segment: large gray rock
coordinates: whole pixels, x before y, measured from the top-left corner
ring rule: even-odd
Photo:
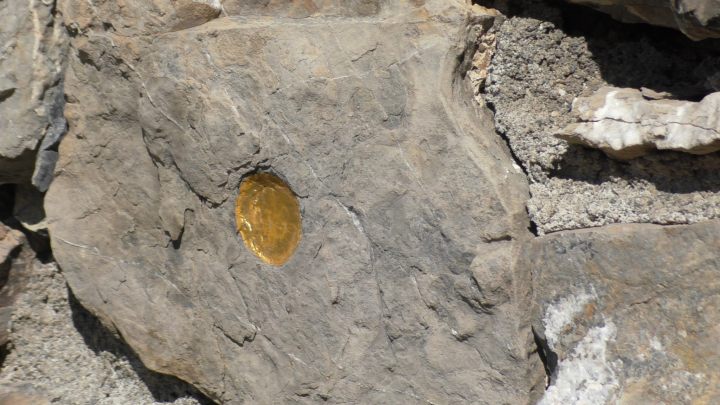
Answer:
[[[260,2],[224,2],[225,16],[188,29],[176,30],[178,13],[169,2],[136,2],[118,9],[114,3],[66,2],[62,11],[76,31],[66,81],[70,132],[61,145],[56,179],[47,194],[46,207],[54,254],[79,300],[109,325],[114,326],[151,369],[182,377],[223,403],[277,403],[527,403],[532,399],[541,371],[529,327],[529,279],[512,271],[514,258],[527,234],[525,179],[494,130],[489,112],[477,109],[465,77],[478,35],[489,17],[475,14],[463,2],[431,1],[324,2],[311,8],[306,1],[275,9]],[[257,170],[272,171],[285,179],[300,199],[304,235],[291,261],[278,268],[264,264],[245,248],[235,229],[234,202],[242,177]]]
[[[641,22],[678,29],[691,38],[697,40],[720,37],[720,3],[716,0],[646,0],[642,1],[632,0],[568,0],[568,2],[591,6],[609,14],[614,18],[624,22],[635,23]]]
[[[546,340],[548,361],[559,360],[551,385],[540,404],[590,403],[661,404],[719,403],[720,399],[720,354],[717,343],[720,338],[720,259],[717,253],[720,243],[720,221],[710,221],[692,225],[663,227],[645,224],[627,224],[556,234],[535,239],[525,251],[520,264],[533,272],[535,330]]]
[[[47,190],[57,157],[56,147],[60,137],[65,133],[66,124],[63,115],[63,70],[67,41],[65,27],[55,17],[55,2],[11,0],[0,2],[0,24],[3,28],[0,32],[0,183],[32,183],[42,191]]]

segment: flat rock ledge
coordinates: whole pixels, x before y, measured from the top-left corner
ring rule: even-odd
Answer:
[[[617,159],[633,159],[644,155],[653,150],[670,150],[698,154],[707,154],[720,150],[720,92],[710,94],[698,102],[664,99],[665,95],[646,90],[609,87],[603,87],[589,97],[579,97],[573,103],[572,111],[579,121],[569,125],[555,135],[570,142],[600,149],[610,156]]]

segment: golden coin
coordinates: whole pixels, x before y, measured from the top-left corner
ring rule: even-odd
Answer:
[[[266,263],[279,266],[287,262],[294,252],[298,245],[301,237],[302,229],[299,204],[297,198],[287,184],[281,178],[269,173],[258,173],[247,177],[242,181],[236,203],[236,226],[247,248]]]

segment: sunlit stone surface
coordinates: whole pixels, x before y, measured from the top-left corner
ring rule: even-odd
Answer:
[[[84,1],[67,1],[66,23],[79,25],[65,83],[70,127],[60,147],[57,175],[45,200],[54,254],[79,302],[119,331],[147,367],[191,382],[219,404],[302,404],[529,403],[536,371],[542,375],[525,309],[530,306],[529,272],[510,270],[527,230],[526,181],[494,130],[491,113],[472,104],[472,89],[465,79],[475,45],[490,17],[473,14],[467,2],[440,0],[354,0],[311,2],[270,2],[223,0],[223,16],[191,29],[172,31],[174,2],[131,0],[120,10],[115,2],[95,2],[96,13]],[[294,233],[302,239],[289,260],[276,272],[243,245],[242,236],[263,259],[281,263],[291,248],[255,236],[277,236],[276,232],[262,232],[241,195],[239,229],[234,214],[241,185],[251,186],[256,168],[269,168],[287,183],[302,207],[302,231],[295,210]],[[261,203],[265,191],[256,195],[261,219],[283,204]],[[306,8],[302,15],[279,3]],[[110,20],[117,31],[105,30],[101,22]],[[361,14],[360,3],[377,6]]]
[[[293,254],[299,242],[301,235],[301,223],[299,205],[297,200],[293,193],[283,180],[270,173],[259,173],[250,176],[241,183],[240,190],[236,203],[236,220],[238,231],[241,235],[246,246],[261,259],[267,263],[278,266],[284,264]]]

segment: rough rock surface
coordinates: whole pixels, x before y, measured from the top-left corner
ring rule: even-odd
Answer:
[[[718,403],[720,399],[720,352],[717,343],[720,338],[720,258],[717,253],[720,242],[720,221],[709,221],[687,226],[660,226],[644,224],[627,224],[556,234],[535,239],[524,252],[520,265],[532,270],[534,284],[534,328],[547,342],[548,355],[557,355],[554,376],[541,404],[593,403],[646,404],[681,404]]]
[[[171,2],[135,2],[119,9],[114,3],[66,2],[62,11],[75,32],[66,80],[66,113],[72,128],[61,146],[57,174],[45,201],[54,254],[79,300],[107,324],[114,326],[151,369],[174,374],[200,388],[214,399],[228,403],[526,403],[535,397],[541,366],[534,350],[527,316],[529,281],[511,270],[521,242],[529,235],[524,203],[528,193],[524,177],[493,130],[491,115],[475,106],[466,76],[478,37],[489,21],[459,1],[370,1],[292,2],[293,9],[267,7],[265,2],[223,2],[227,16],[177,31]],[[271,171],[285,179],[301,200],[304,235],[294,256],[279,269],[262,263],[244,247],[235,230],[234,201],[242,176],[257,171]]]
[[[0,24],[3,28],[0,32],[0,183],[32,183],[44,191],[49,184],[57,156],[56,147],[60,137],[64,134],[66,125],[63,115],[63,88],[62,83],[64,59],[67,41],[64,26],[55,17],[55,1],[18,1],[12,0],[0,2]]]
[[[569,2],[591,6],[609,14],[620,21],[632,23],[643,22],[661,26],[679,29],[689,37],[698,40],[709,38],[720,38],[720,2],[713,0],[646,0],[642,1],[632,0],[568,0]]]
[[[162,404],[193,405],[209,402],[190,387],[174,378],[153,373],[146,369],[136,356],[107,331],[70,296],[63,277],[54,263],[42,264],[29,254],[15,260],[13,272],[21,273],[24,281],[22,293],[16,296],[12,317],[9,347],[5,349],[0,376],[0,404],[17,405],[25,403],[35,405],[46,403],[85,405],[122,405],[129,404],[158,405]]]
[[[0,405],[50,405],[49,400],[41,395],[33,392],[29,392],[25,387],[20,389],[12,390],[0,393]]]
[[[192,404],[209,402],[188,385],[145,368],[179,376],[221,403],[608,403],[719,403],[718,311],[720,222],[703,222],[688,226],[616,225],[531,238],[525,203],[539,234],[620,222],[692,223],[720,216],[720,158],[643,149],[644,156],[625,163],[557,139],[552,134],[577,122],[570,110],[574,98],[582,119],[596,120],[597,91],[606,86],[642,89],[620,91],[635,100],[612,118],[660,127],[674,140],[666,110],[703,109],[709,93],[720,91],[720,53],[717,41],[692,42],[675,31],[621,25],[593,14],[530,0],[508,2],[507,19],[491,9],[457,0],[226,1],[206,0],[100,2],[71,0],[60,2],[0,2],[0,113],[0,183],[15,183],[15,207],[0,210],[31,232],[50,228],[54,254],[62,267],[32,259],[19,232],[0,230],[0,344],[9,341],[0,376],[0,403]],[[243,177],[263,170],[278,174],[294,189],[302,208],[303,236],[295,255],[281,268],[264,264],[243,246],[234,222],[234,200]],[[646,22],[678,28],[694,40],[718,34],[714,3],[681,0],[669,8],[623,3],[602,8],[623,21],[631,14]],[[40,203],[57,158],[56,146],[66,127],[62,111],[66,100],[71,132],[61,147],[57,178],[46,199],[47,220]],[[473,93],[495,111],[497,137],[489,112],[472,103]],[[542,393],[542,359],[552,385]],[[66,49],[70,49],[66,81],[62,67]],[[693,128],[716,128],[694,117]],[[133,347],[128,350],[100,321]]]
[[[604,87],[588,97],[581,97],[574,100],[572,110],[578,121],[564,128],[557,136],[570,142],[600,149],[610,156],[620,159],[630,159],[645,155],[652,149],[681,151],[695,154],[706,154],[720,150],[720,119],[717,115],[720,110],[720,92],[710,94],[698,102],[663,99],[663,95],[643,94],[640,90]]]
[[[9,340],[9,333],[11,325],[11,319],[14,308],[14,304],[19,294],[22,290],[24,286],[24,278],[21,270],[12,271],[13,267],[19,267],[23,265],[16,260],[19,255],[27,256],[27,252],[22,252],[23,245],[26,245],[26,240],[23,234],[19,231],[9,228],[0,222],[0,346],[7,344]]]
[[[0,265],[3,269],[11,264],[14,253],[24,242],[24,237],[21,232],[11,229],[0,222]]]
[[[540,2],[517,2],[503,24],[493,29],[497,45],[482,97],[494,108],[497,131],[507,138],[514,154],[529,175],[531,196],[527,209],[540,234],[623,222],[649,222],[661,224],[690,223],[720,217],[720,160],[717,155],[693,156],[672,152],[654,152],[629,162],[617,162],[601,152],[569,144],[553,135],[576,120],[569,112],[575,97],[588,96],[603,86],[645,88],[680,99],[697,100],[719,89],[711,78],[720,75],[719,53],[711,49],[700,48],[677,32],[645,26],[623,25],[599,13],[576,8],[562,9]]]

